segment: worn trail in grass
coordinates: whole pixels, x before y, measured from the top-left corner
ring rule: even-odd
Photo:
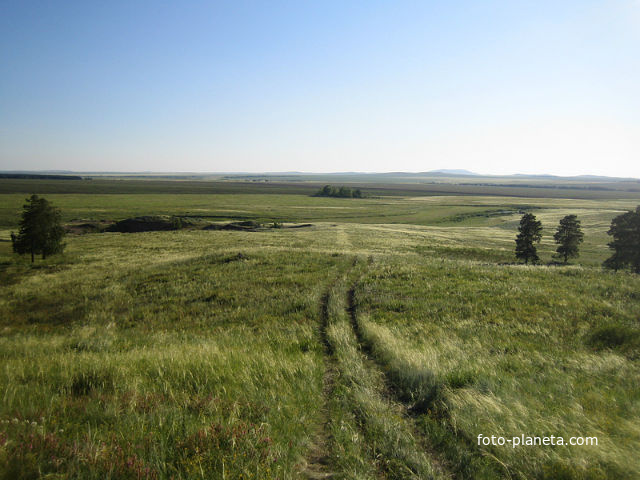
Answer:
[[[398,395],[397,388],[390,380],[384,368],[372,355],[370,346],[365,342],[358,326],[357,311],[357,305],[355,300],[355,296],[357,281],[352,284],[347,293],[347,310],[353,333],[357,341],[365,363],[370,370],[377,371],[383,378],[383,383],[384,387],[380,393],[385,398],[388,403],[395,403],[399,411],[406,420],[406,424],[410,431],[418,443],[418,447],[424,450],[428,456],[431,464],[438,478],[456,478],[456,472],[453,471],[450,463],[441,452],[434,448],[429,441],[420,430],[416,423],[416,415],[411,409],[409,404],[402,401],[402,398]]]
[[[441,462],[429,455],[423,439],[418,435],[405,406],[394,400],[389,394],[383,373],[361,350],[350,320],[349,287],[366,269],[365,262],[357,258],[352,268],[339,278],[330,288],[323,302],[324,320],[322,334],[326,344],[331,375],[331,387],[328,400],[328,421],[325,425],[325,438],[329,439],[329,449],[324,468],[311,469],[307,478],[329,478],[362,479],[378,478],[403,479],[451,478]]]
[[[371,368],[381,370],[386,387],[381,393],[391,402],[396,401],[406,420],[406,425],[427,454],[434,469],[442,478],[473,479],[508,478],[508,472],[503,471],[490,459],[483,457],[481,452],[467,439],[456,435],[455,429],[451,424],[445,409],[441,408],[438,388],[430,371],[424,370],[409,381],[406,380],[411,367],[400,363],[394,358],[379,351],[376,344],[371,341],[362,330],[358,317],[356,296],[357,282],[353,282],[347,293],[350,323],[361,350]]]
[[[333,478],[334,474],[330,465],[330,453],[329,449],[330,437],[328,429],[328,425],[330,421],[328,404],[329,398],[333,395],[336,372],[336,367],[331,354],[330,345],[327,339],[326,332],[329,320],[329,307],[330,291],[335,283],[335,280],[328,288],[321,298],[320,311],[320,330],[321,340],[323,345],[325,369],[323,377],[323,404],[320,410],[321,418],[321,425],[314,439],[301,470],[302,475],[306,478],[311,479]]]

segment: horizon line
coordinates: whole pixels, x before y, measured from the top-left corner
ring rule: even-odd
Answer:
[[[623,180],[636,180],[640,181],[640,177],[616,176],[583,173],[572,175],[561,175],[545,173],[526,173],[492,174],[479,173],[461,169],[440,169],[425,171],[374,171],[370,172],[354,171],[317,172],[311,171],[149,171],[89,171],[54,169],[44,169],[42,170],[0,170],[0,174],[37,174],[80,175],[170,175],[178,176],[197,175],[262,175],[266,176],[285,175],[399,175],[427,175],[431,174],[467,177],[541,177],[564,178],[603,178]]]

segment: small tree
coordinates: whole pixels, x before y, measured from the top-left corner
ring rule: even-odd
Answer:
[[[541,239],[542,226],[540,221],[537,221],[535,216],[531,213],[527,213],[522,216],[518,230],[519,232],[516,238],[516,257],[519,259],[524,260],[527,265],[530,261],[533,263],[537,263],[539,259],[534,243],[539,243]]]
[[[35,254],[41,254],[43,259],[50,255],[62,252],[65,246],[62,242],[64,235],[64,230],[60,223],[61,219],[59,210],[51,205],[47,200],[36,195],[32,195],[23,207],[19,233],[11,235],[13,251],[19,254],[31,254],[31,259],[33,263]]]
[[[640,273],[640,206],[638,206],[635,211],[630,211],[616,217],[612,220],[610,228],[607,233],[614,238],[608,245],[614,251],[613,255],[604,262],[604,266],[616,270],[629,266],[634,273]]]
[[[338,196],[342,198],[348,198],[352,197],[352,193],[350,188],[343,186],[341,186],[338,191]]]
[[[332,187],[329,185],[325,185],[318,193],[318,195],[323,196],[331,196],[332,194]]]
[[[584,234],[581,229],[581,225],[576,215],[571,214],[566,216],[560,220],[558,228],[553,238],[558,245],[556,251],[559,257],[563,258],[564,263],[566,264],[569,258],[575,258],[579,256],[579,246],[583,241]]]

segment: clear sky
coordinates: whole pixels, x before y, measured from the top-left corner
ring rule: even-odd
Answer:
[[[482,173],[596,174],[640,177],[640,0],[468,1],[310,1],[216,2],[3,0],[0,4],[0,170],[30,170],[210,172],[251,171],[421,171],[459,167]]]

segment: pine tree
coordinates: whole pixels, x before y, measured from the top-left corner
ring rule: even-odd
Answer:
[[[542,226],[540,221],[537,221],[535,216],[531,213],[527,213],[522,216],[518,230],[519,232],[516,238],[516,258],[523,260],[528,264],[530,260],[533,263],[537,263],[539,259],[534,243],[539,243],[541,239]]]
[[[614,251],[613,255],[604,262],[604,266],[616,270],[629,266],[634,273],[640,273],[640,206],[638,206],[635,211],[630,211],[616,217],[612,220],[610,228],[607,233],[614,238],[608,245]]]
[[[558,228],[554,235],[554,239],[558,246],[556,250],[557,254],[562,258],[565,264],[567,263],[569,258],[575,258],[579,256],[579,246],[583,241],[584,234],[581,229],[581,225],[576,215],[571,214],[566,216],[560,220]]]
[[[11,235],[14,252],[20,254],[30,254],[32,263],[36,254],[41,254],[43,259],[50,255],[62,252],[65,246],[62,242],[64,230],[60,223],[61,219],[59,210],[51,205],[47,200],[36,195],[32,195],[23,207],[19,233]]]

